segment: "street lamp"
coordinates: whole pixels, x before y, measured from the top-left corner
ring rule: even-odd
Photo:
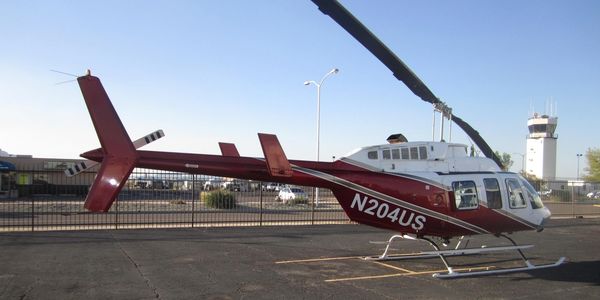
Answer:
[[[583,154],[576,154],[577,158],[577,180],[579,180],[579,170],[580,170],[579,166],[579,162],[582,155]]]
[[[334,68],[323,76],[321,80],[317,83],[316,81],[310,80],[303,83],[307,86],[313,83],[317,88],[317,142],[316,157],[317,163],[320,158],[320,93],[321,87],[325,79],[331,75],[339,73],[339,69]],[[315,188],[315,203],[318,207],[318,188]]]

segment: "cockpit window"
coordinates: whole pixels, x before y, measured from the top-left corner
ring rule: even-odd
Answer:
[[[452,183],[452,188],[453,186],[456,207],[460,210],[476,209],[478,206],[478,199],[477,195],[476,186],[473,181],[458,181]]]
[[[524,208],[527,206],[524,193],[523,192],[521,186],[519,182],[516,178],[507,178],[506,181],[507,190],[509,195],[509,204],[510,208]]]
[[[531,204],[533,209],[543,208],[544,206],[540,196],[531,185],[528,181],[523,178],[520,178],[522,184],[525,188],[526,192],[526,194]]]

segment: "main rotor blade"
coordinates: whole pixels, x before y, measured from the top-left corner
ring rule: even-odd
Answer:
[[[340,3],[335,0],[310,0],[317,5],[320,11],[329,16],[349,33],[383,63],[387,68],[391,70],[396,78],[401,81],[416,95],[425,101],[434,104],[443,104],[415,74],[380,40],[345,8]],[[453,115],[453,119],[465,132],[479,148],[485,156],[493,159],[500,168],[504,168],[499,159],[479,134],[479,133],[463,120]]]
[[[466,122],[457,116],[452,115],[452,120],[468,135],[479,148],[485,156],[492,159],[500,168],[504,170],[504,166],[501,160],[491,148],[484,140],[478,132],[478,131],[473,128]]]
[[[320,11],[329,16],[355,38],[359,42],[381,61],[386,67],[392,71],[394,76],[399,80],[405,83],[408,88],[416,95],[425,101],[433,104],[441,102],[417,76],[382,42],[367,28],[346,9],[338,2],[334,0],[312,0],[318,7]]]

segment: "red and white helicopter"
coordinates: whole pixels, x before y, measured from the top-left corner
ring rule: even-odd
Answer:
[[[487,157],[470,157],[466,145],[446,142],[409,142],[401,135],[393,135],[387,140],[391,143],[360,148],[333,162],[288,160],[276,135],[258,133],[265,158],[241,157],[233,143],[219,143],[222,155],[194,154],[136,150],[140,147],[164,135],[161,130],[135,141],[131,141],[99,79],[89,73],[77,79],[102,147],[80,155],[90,160],[67,170],[67,175],[74,175],[98,163],[102,164],[84,204],[86,209],[96,212],[108,211],[134,168],[155,169],[319,187],[330,189],[350,219],[359,223],[394,231],[398,233],[390,238],[383,254],[365,259],[384,260],[439,256],[449,272],[433,276],[443,278],[523,271],[558,266],[564,262],[564,257],[552,264],[534,265],[525,256],[521,250],[533,245],[518,245],[505,234],[525,230],[542,230],[544,222],[550,218],[550,212],[543,204],[538,194],[528,182],[516,173],[502,171],[501,162],[477,131],[457,116],[427,88],[411,70],[347,10],[335,0],[312,0],[322,12],[330,16],[369,50],[418,96],[433,105],[445,117],[459,125]],[[507,250],[517,250],[526,265],[522,267],[460,273],[448,265],[447,256]],[[392,242],[398,238],[427,241],[435,250],[409,256],[387,254]],[[509,239],[513,246],[461,248],[462,236],[489,234]],[[440,239],[445,246],[451,238],[460,237],[455,249],[442,250],[431,237]]]

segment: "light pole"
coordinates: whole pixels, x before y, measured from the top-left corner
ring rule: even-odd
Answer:
[[[325,79],[327,79],[330,75],[337,74],[340,69],[334,68],[323,76],[321,80],[317,83],[316,81],[310,80],[303,83],[307,86],[313,83],[317,88],[317,142],[316,157],[317,163],[320,158],[320,93],[321,87]],[[318,192],[318,187],[315,190],[315,206],[319,204],[318,199],[319,201]]]
[[[579,166],[579,162],[582,155],[583,154],[576,154],[577,158],[577,180],[579,180],[579,170],[580,170]]]

